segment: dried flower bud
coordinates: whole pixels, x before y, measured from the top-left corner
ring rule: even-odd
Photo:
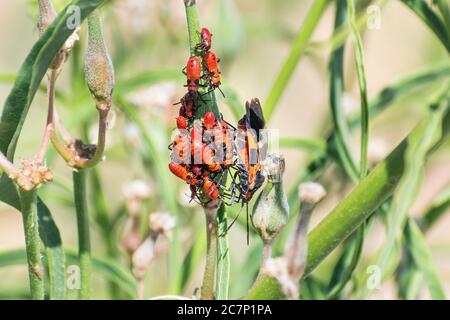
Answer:
[[[150,197],[152,193],[152,190],[147,182],[142,180],[133,180],[123,185],[123,186],[122,190],[124,195],[127,200],[136,199],[145,199]]]
[[[299,187],[299,197],[302,203],[306,203],[315,204],[321,201],[326,195],[326,191],[322,185],[318,183],[314,182],[304,182],[306,183],[302,183]]]
[[[149,235],[142,243],[134,253],[132,257],[132,262],[133,272],[137,280],[143,279],[154,257],[155,253],[155,243],[156,239]]]
[[[89,38],[87,50],[85,58],[85,76],[88,87],[92,95],[96,101],[97,108],[100,110],[109,110],[111,105],[112,93],[114,86],[114,72],[112,62],[108,51],[105,45],[99,16],[95,11],[88,18],[88,26]]]
[[[282,156],[268,155],[269,165],[266,166],[268,174],[268,182],[258,197],[253,208],[252,221],[253,225],[265,243],[269,243],[276,237],[287,222],[289,213],[289,207],[286,194],[285,194],[282,181],[282,175],[284,171],[284,160]]]
[[[13,178],[21,189],[28,191],[39,188],[42,185],[49,182],[53,179],[53,175],[48,168],[37,161],[33,161],[23,160],[18,171]]]
[[[170,234],[172,230],[175,226],[176,221],[175,218],[168,213],[164,212],[154,212],[156,213],[152,213],[149,217],[149,226],[151,233],[157,236],[161,235],[170,236]]]

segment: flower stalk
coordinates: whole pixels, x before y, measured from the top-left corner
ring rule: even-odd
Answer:
[[[217,215],[218,207],[213,207],[208,208],[204,207],[206,221],[207,241],[207,247],[205,268],[201,290],[201,300],[211,300],[215,299],[215,292],[214,294],[215,282],[216,263],[217,255],[217,238],[218,234],[217,232],[218,228],[217,223]]]

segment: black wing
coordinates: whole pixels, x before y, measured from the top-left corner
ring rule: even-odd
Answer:
[[[266,128],[265,127],[265,121],[262,109],[260,102],[258,98],[253,98],[250,103],[248,101],[246,104],[246,122],[247,128],[249,128],[254,129],[258,134],[259,130]]]

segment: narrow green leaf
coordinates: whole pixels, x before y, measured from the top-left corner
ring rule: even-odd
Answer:
[[[437,6],[442,16],[444,23],[446,25],[447,31],[447,33],[450,37],[450,3],[447,1],[449,0],[437,0]]]
[[[327,6],[332,1],[326,0],[318,0],[314,1],[294,42],[290,52],[283,65],[272,87],[264,106],[264,114],[267,120],[271,120],[270,119],[284,91],[300,60],[304,54],[306,48],[315,29]]]
[[[350,0],[349,11],[349,21],[355,40],[355,60],[356,62],[361,104],[361,143],[360,166],[359,175],[360,173],[360,178],[364,178],[367,173],[368,152],[369,130],[369,117],[366,76],[364,62],[364,51],[361,37],[356,24],[354,0]]]
[[[206,233],[205,228],[200,228],[200,229],[194,242],[188,252],[183,262],[182,269],[181,291],[184,291],[193,273],[199,265],[203,257],[206,250]]]
[[[366,177],[367,167],[368,135],[368,107],[365,78],[362,45],[355,17],[355,9],[353,0],[343,0],[336,3],[336,9],[335,30],[341,29],[347,19],[356,42],[355,51],[355,57],[361,97],[361,123],[363,128],[361,135],[361,148],[360,165],[359,172],[352,157],[349,140],[350,128],[344,113],[343,108],[344,76],[344,53],[345,43],[333,51],[330,63],[330,99],[335,129],[335,139],[338,156],[341,163],[348,176],[356,182]],[[362,225],[350,239],[345,243],[343,251],[334,269],[335,271],[331,280],[330,285],[331,290],[329,294],[329,299],[335,299],[339,297],[342,291],[350,280],[357,265],[360,257],[364,239],[364,225]]]
[[[13,87],[4,105],[0,121],[0,151],[12,161],[14,157],[16,146],[31,104],[44,76],[57,53],[74,30],[69,29],[68,19],[72,19],[73,12],[68,11],[67,6],[35,44],[22,65],[19,71]],[[51,284],[52,298],[61,298],[64,294],[61,290],[60,283],[62,278],[61,271],[57,265],[63,257],[59,246],[49,246],[49,268]],[[0,179],[0,200],[16,208],[20,208],[18,195],[14,185],[3,173]],[[80,23],[105,0],[75,0],[70,4],[78,7],[80,15]],[[53,241],[56,233],[48,234],[46,230],[41,235],[43,241]],[[45,225],[53,227],[57,230],[56,226],[48,221],[41,221]],[[41,200],[41,208],[45,208]],[[46,214],[42,217],[50,217]],[[42,209],[41,213],[46,211]]]
[[[327,298],[326,294],[328,289],[326,285],[320,280],[313,276],[310,276],[306,278],[301,280],[301,300],[323,300]]]
[[[66,297],[65,262],[65,256],[61,238],[59,231],[50,211],[43,201],[38,197],[37,203],[37,207],[39,222],[39,231],[40,237],[45,247],[47,265],[49,274],[49,295],[50,299],[62,300]]]
[[[144,72],[125,79],[120,79],[118,80],[114,90],[114,95],[122,96],[129,93],[134,90],[157,83],[163,81],[180,81],[184,78],[180,70],[152,70],[150,71]]]
[[[330,282],[329,288],[330,288],[329,292],[327,296],[328,299],[338,299],[340,294],[350,280],[360,258],[364,242],[365,230],[364,226],[362,226],[349,238],[337,263],[333,270],[333,273]]]
[[[52,216],[50,211],[39,196],[37,199],[37,208],[39,228],[39,234],[45,249],[48,269],[49,273],[49,285],[50,291],[49,293],[50,299],[55,299],[59,300],[65,298],[65,272],[64,265],[65,257],[62,247],[62,243],[59,230]],[[8,177],[4,176],[0,178],[0,198],[5,199],[4,202],[10,205],[14,208],[20,211],[20,203],[15,185],[13,183]]]
[[[25,249],[21,249],[17,250],[12,250],[4,251],[0,253],[0,267],[5,267],[19,265],[26,265],[26,253]]]
[[[371,100],[369,106],[369,114],[370,118],[375,117],[383,111],[394,102],[407,95],[414,90],[418,90],[422,86],[450,77],[450,64],[445,64],[436,66],[426,70],[414,73],[400,80],[393,84],[386,87]],[[297,194],[298,187],[302,182],[316,179],[328,167],[331,162],[328,158],[328,154],[333,150],[328,150],[328,153],[319,154],[308,163],[305,170],[299,170],[300,174],[296,178],[288,193],[288,200],[291,208],[296,208],[300,205]],[[290,221],[286,227],[284,232],[280,235],[275,243],[274,251],[278,252],[284,248],[284,244],[287,238],[285,235],[289,234],[288,230],[292,230],[292,228],[295,223],[296,212],[291,212],[290,217]],[[349,120],[350,128],[354,129],[360,125],[360,114],[358,112],[351,116]],[[328,144],[332,143],[334,132],[332,132],[327,139]]]
[[[434,264],[432,256],[426,243],[426,241],[420,229],[415,222],[415,221],[410,218],[406,221],[405,232],[405,242],[412,257],[419,270],[422,274],[424,279],[428,286],[432,298],[436,300],[445,300],[445,294],[438,273]]]
[[[426,136],[428,136],[430,128],[434,127],[436,131],[438,127],[442,132],[441,139],[433,145],[439,146],[447,137],[450,133],[450,115],[448,101],[445,101],[443,110],[437,109],[429,115],[432,117],[425,117],[419,124],[391,153],[387,158],[376,166],[367,177],[360,182],[345,199],[316,226],[309,234],[309,248],[308,262],[306,274],[310,273],[335,247],[349,236],[354,231],[390,196],[399,182],[400,178],[403,174],[407,160],[406,153],[409,146],[421,144]],[[427,155],[436,149],[432,148]]]
[[[450,53],[450,32],[443,21],[441,19],[429,6],[427,2],[423,0],[402,0],[402,2],[410,8],[432,31],[446,48],[448,53]]]
[[[384,203],[392,194],[404,172],[406,153],[408,146],[418,144],[428,132],[430,118],[424,118],[420,123],[391,153],[387,158],[376,166],[374,170],[354,188],[350,194],[342,201],[308,234],[308,255],[305,276],[309,275],[340,243],[346,239],[365,221],[369,218],[376,209]],[[260,299],[283,298],[278,282],[273,278],[264,276],[257,280],[246,298]],[[450,106],[447,99],[444,114],[436,126],[442,129],[441,137],[428,152],[427,156],[437,149],[447,138],[450,133]]]
[[[351,154],[350,143],[350,130],[344,113],[343,106],[344,80],[344,48],[345,44],[332,51],[329,65],[330,97],[330,103],[334,127],[334,140],[339,158],[340,163],[349,177],[354,181],[358,181],[359,177],[359,174]],[[338,29],[347,22],[347,0],[342,0],[337,3],[336,8],[335,24],[334,26],[335,30]]]
[[[115,262],[104,258],[92,257],[92,266],[94,271],[102,275],[107,279],[112,281],[125,290],[130,296],[135,297],[136,293],[136,287],[134,278],[130,271],[122,267]],[[4,267],[22,265],[26,265],[26,254],[25,249],[18,249],[0,252],[0,267]],[[72,250],[66,250],[67,264],[78,264],[78,255],[76,251]]]
[[[237,269],[238,271],[231,282],[230,295],[232,299],[242,296],[251,286],[257,277],[260,266],[262,259],[263,244],[262,241],[252,241],[250,246],[247,250],[248,252],[244,261]],[[241,270],[245,270],[245,272],[241,272]]]
[[[442,137],[442,122],[445,115],[448,110],[449,102],[445,95],[438,103],[432,105],[429,109],[428,113],[421,123],[420,128],[420,133],[408,140],[408,144],[405,151],[404,166],[404,172],[394,193],[392,206],[387,217],[387,239],[377,259],[377,264],[380,268],[384,279],[392,270],[387,269],[392,263],[393,251],[400,246],[400,238],[406,222],[409,209],[413,204],[417,196],[423,177],[424,167],[427,155],[433,147]]]
[[[421,226],[424,231],[428,230],[439,218],[449,210],[450,206],[450,186],[442,191],[427,210],[423,216],[422,222]]]
[[[228,227],[226,210],[224,204],[222,204],[217,213],[218,227],[217,250],[217,257],[216,280],[216,296],[218,300],[228,300],[230,274],[230,257],[228,235]]]
[[[327,147],[326,142],[320,139],[308,139],[296,137],[286,137],[280,139],[280,147],[283,148],[290,148],[308,151],[315,152],[319,152],[323,153],[326,152]]]
[[[219,0],[219,9],[218,13],[217,26],[214,30],[214,35],[218,51],[223,57],[227,62],[240,53],[244,39],[244,29],[241,17],[238,11],[234,0]]]
[[[414,90],[416,90],[427,84],[432,84],[440,80],[445,79],[450,77],[450,64],[446,63],[437,65],[422,71],[417,72],[389,85],[382,90],[370,101],[369,108],[369,114],[370,118],[377,116],[395,101],[409,94]],[[349,123],[351,128],[354,129],[360,125],[360,120],[361,116],[359,110],[349,117]]]
[[[10,93],[4,105],[0,123],[0,150],[11,160],[13,159],[17,142],[21,133],[22,127],[35,94],[39,87],[41,82],[54,58],[67,39],[74,31],[68,28],[68,19],[72,18],[72,13],[66,9],[58,16],[54,22],[40,38],[33,47],[22,65],[13,88]],[[106,0],[74,0],[71,4],[77,6],[80,10],[80,22]]]

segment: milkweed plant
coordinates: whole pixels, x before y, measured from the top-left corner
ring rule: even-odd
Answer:
[[[28,0],[27,7],[36,27],[35,42],[16,74],[0,73],[0,79],[10,90],[4,102],[0,123],[0,198],[2,211],[19,211],[24,226],[7,234],[23,234],[22,247],[0,250],[0,270],[15,270],[10,281],[0,281],[0,297],[7,299],[181,299],[185,300],[244,299],[361,299],[384,296],[385,283],[393,284],[392,299],[445,299],[448,289],[426,237],[433,226],[440,224],[450,205],[450,177],[441,175],[436,196],[423,202],[421,188],[428,179],[434,159],[445,158],[444,172],[448,172],[448,135],[450,131],[450,9],[448,1],[397,0],[395,10],[411,14],[432,42],[436,65],[401,76],[373,94],[370,86],[376,75],[368,59],[376,59],[367,43],[375,29],[383,29],[382,18],[394,1],[318,0],[300,4],[263,1],[272,11],[272,16],[301,7],[301,12],[289,11],[301,24],[298,33],[288,31],[283,23],[264,17],[255,24],[230,0],[211,1],[179,0],[157,2],[90,0]],[[314,110],[302,97],[303,89],[289,94],[293,87],[301,89],[296,71],[301,60],[319,66],[314,71],[321,80],[314,94],[322,98],[326,108]],[[381,122],[385,130],[397,130],[404,126],[391,110],[402,104],[402,120],[408,117],[411,130],[401,129],[403,136],[396,143],[375,137]],[[319,112],[325,115],[315,138],[302,137],[301,123],[319,123]],[[264,41],[270,60],[262,63],[247,41]],[[233,63],[248,55],[255,57],[246,60],[245,75],[232,79]],[[272,43],[279,37],[289,47],[280,54]],[[297,150],[304,153],[304,159],[298,162],[291,152]],[[349,96],[353,86],[357,93],[349,110]],[[417,202],[426,203],[417,215]],[[318,29],[326,40],[316,40]],[[7,243],[7,236],[0,234],[1,241]],[[213,6],[219,13],[210,16]],[[419,49],[411,48],[398,54]]]

